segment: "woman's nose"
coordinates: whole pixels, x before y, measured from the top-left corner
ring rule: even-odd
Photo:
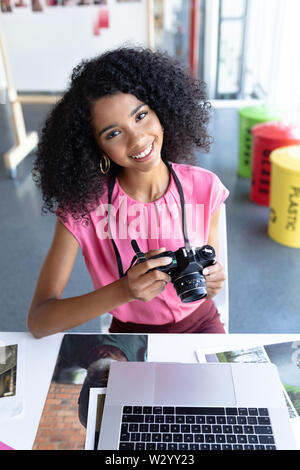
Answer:
[[[143,129],[138,129],[135,127],[128,129],[127,133],[128,139],[128,145],[132,146],[130,147],[133,148],[139,148],[139,147],[141,144],[142,146],[146,139],[146,135]]]

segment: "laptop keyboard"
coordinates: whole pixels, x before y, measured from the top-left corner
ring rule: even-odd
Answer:
[[[239,408],[203,407],[176,407],[154,406],[124,406],[123,410],[119,444],[119,450],[257,450],[276,450],[275,441],[270,420],[268,408]]]

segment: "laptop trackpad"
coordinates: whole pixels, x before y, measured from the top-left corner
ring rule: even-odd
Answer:
[[[178,406],[234,406],[236,402],[231,368],[229,364],[173,364],[170,368],[170,364],[156,364],[155,372],[154,402],[164,405],[169,405],[174,403]]]

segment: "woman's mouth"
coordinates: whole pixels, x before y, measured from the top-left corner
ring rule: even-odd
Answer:
[[[140,162],[145,161],[151,158],[154,152],[154,142],[152,142],[152,144],[147,147],[144,151],[136,155],[132,155],[129,157],[135,160],[135,161]]]

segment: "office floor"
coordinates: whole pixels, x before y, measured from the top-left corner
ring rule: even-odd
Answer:
[[[214,139],[210,154],[198,154],[198,164],[215,172],[230,191],[230,196],[227,202],[227,216],[229,275],[230,333],[300,333],[300,250],[286,247],[271,240],[267,235],[268,215],[268,208],[253,204],[249,199],[250,181],[237,177],[238,147],[238,118],[236,109],[219,108],[215,110],[211,122],[211,134]],[[34,159],[34,151],[18,166],[18,182],[13,182],[4,166],[3,159],[0,160],[0,215],[1,219],[0,232],[0,257],[1,261],[0,282],[1,287],[0,296],[0,331],[27,331],[26,318],[40,268],[51,243],[55,221],[54,215],[41,215],[41,195],[32,180],[31,171]],[[68,284],[64,292],[64,297],[75,296],[91,291],[93,287],[86,269],[83,258],[80,252]],[[40,132],[45,118],[50,106],[25,104],[23,110],[27,131],[36,130]],[[10,125],[10,110],[3,103],[0,107],[0,151],[1,155],[13,146],[13,137]],[[77,332],[99,332],[99,320],[95,319],[71,331]]]

